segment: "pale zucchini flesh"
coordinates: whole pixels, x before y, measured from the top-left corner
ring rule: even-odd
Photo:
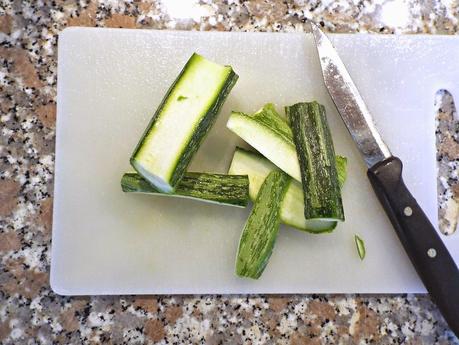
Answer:
[[[302,186],[299,182],[292,180],[281,203],[280,210],[280,217],[282,222],[299,230],[315,233],[331,232],[337,226],[337,221],[306,220],[304,216],[304,203]],[[258,193],[263,182],[270,172],[276,170],[280,169],[267,159],[258,153],[249,151],[238,147],[235,151],[228,173],[236,175],[248,175],[249,179],[249,194],[252,201],[256,200]],[[347,158],[340,156],[336,156],[336,160],[341,186],[343,185],[346,177],[346,168]]]
[[[344,212],[341,195],[335,158],[333,142],[325,112],[324,106],[316,102],[302,102],[284,108],[291,127],[297,154],[300,164],[304,201],[304,214],[306,219],[335,220],[344,221]]]
[[[227,123],[227,127],[253,147],[282,170],[301,183],[301,176],[299,163],[291,129],[287,123],[277,112],[273,104],[266,104],[263,108],[253,114],[248,114],[237,112],[232,112]]]
[[[122,190],[125,192],[140,193],[177,197],[188,198],[206,202],[241,207],[247,206],[249,199],[249,181],[247,175],[231,175],[191,172],[187,172],[178,184],[173,194],[163,193],[151,184],[136,172],[131,173],[126,173],[122,176],[121,183]]]
[[[251,212],[242,232],[238,248],[236,262],[236,274],[239,276],[257,279],[261,276],[269,260],[278,234],[280,223],[280,205],[291,179],[288,175],[278,169],[270,172],[262,184],[257,197],[255,201]]]
[[[230,66],[223,66],[212,62],[197,54],[193,54],[171,86],[146,129],[131,158],[131,164],[136,171],[162,192],[172,193],[183,176],[190,161],[208,131],[214,122],[223,103],[238,78]]]

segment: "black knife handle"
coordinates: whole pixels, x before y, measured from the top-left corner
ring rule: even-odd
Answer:
[[[398,157],[390,157],[369,169],[367,173],[369,179],[395,230],[411,261],[432,299],[437,305],[452,331],[459,337],[459,271],[454,261],[431,223],[405,185],[402,178],[402,163]]]

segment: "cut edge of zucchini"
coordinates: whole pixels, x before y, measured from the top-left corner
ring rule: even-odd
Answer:
[[[303,205],[303,191],[300,183],[293,179],[288,187],[281,205],[280,213],[282,223],[301,231],[317,234],[332,232],[337,226],[337,221],[307,220],[304,218]],[[266,158],[259,153],[242,148],[236,147],[228,172],[229,174],[240,175],[248,175],[249,179],[249,194],[252,201],[256,199],[259,190],[265,178],[272,170],[281,170]],[[337,164],[338,169],[346,169],[347,158],[340,156],[336,156]],[[340,184],[343,185],[346,174],[342,173],[340,177]]]
[[[257,112],[250,115],[238,112],[232,112],[227,123],[227,127],[249,144],[278,167],[298,181],[301,181],[300,166],[298,160],[295,146],[291,138],[287,139],[291,134],[290,129],[285,121],[275,110],[271,104],[268,104]]]

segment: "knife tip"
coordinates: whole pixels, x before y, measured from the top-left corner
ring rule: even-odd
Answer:
[[[316,37],[320,36],[322,33],[322,32],[318,25],[315,23],[311,21],[309,22],[311,29],[311,31],[314,35]]]

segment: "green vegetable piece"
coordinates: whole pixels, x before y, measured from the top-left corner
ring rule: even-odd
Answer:
[[[278,114],[273,104],[266,104],[263,108],[253,114],[247,114],[239,112],[232,112],[227,123],[228,128],[248,143],[282,170],[301,183],[301,176],[300,169],[292,132],[285,119]]]
[[[285,108],[287,116],[291,125],[297,153],[300,164],[305,208],[304,213],[306,219],[318,219],[337,220],[344,221],[344,212],[342,201],[338,175],[332,138],[325,113],[325,107],[316,102],[306,102],[292,105]]]
[[[247,206],[249,199],[249,178],[245,175],[231,175],[215,174],[191,172],[187,172],[177,186],[174,194],[164,193],[160,191],[137,173],[125,173],[121,180],[121,185],[124,192],[144,193],[148,194],[187,198],[208,202],[232,206],[243,207]]]
[[[134,169],[160,191],[166,193],[172,193],[183,176],[194,154],[215,121],[220,109],[238,78],[238,77],[230,66],[223,66],[210,61],[197,54],[193,54],[167,92],[137,145],[131,157],[130,162]],[[189,97],[185,103],[183,94]]]
[[[285,195],[280,207],[280,217],[282,222],[299,230],[317,234],[327,232],[332,232],[337,226],[337,221],[306,220],[304,216],[304,203],[303,190],[301,184],[295,180],[291,179],[292,180],[288,187]],[[255,201],[263,182],[271,171],[281,170],[267,159],[258,153],[250,151],[237,147],[234,154],[228,173],[234,175],[248,175],[249,179],[249,193],[251,201]],[[347,157],[335,156],[338,171],[340,186],[344,184],[346,173]]]
[[[347,157],[337,155],[335,158],[337,172],[338,174],[338,178],[340,189],[342,190],[344,183],[347,178]]]
[[[354,237],[358,253],[359,256],[362,261],[364,259],[366,254],[365,245],[364,241],[356,234],[355,233]]]
[[[239,244],[236,261],[236,273],[238,276],[258,279],[263,272],[268,262],[273,250],[280,224],[280,205],[291,179],[284,173],[280,171],[271,171],[261,186],[260,190],[251,212],[242,232]]]

